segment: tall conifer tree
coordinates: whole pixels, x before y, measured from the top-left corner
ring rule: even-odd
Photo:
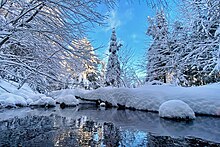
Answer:
[[[115,28],[113,28],[110,44],[109,51],[110,53],[107,66],[106,77],[106,84],[107,86],[111,85],[115,87],[119,87],[121,82],[120,81],[120,77],[121,73],[120,64],[118,58],[117,52],[122,45],[117,42],[116,31],[115,33]]]

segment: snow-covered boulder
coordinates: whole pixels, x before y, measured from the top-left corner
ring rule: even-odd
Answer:
[[[101,107],[105,107],[107,105],[103,102],[101,103],[100,104]]]
[[[56,105],[56,103],[54,99],[50,97],[43,97],[38,100],[31,103],[29,104],[32,106],[48,107],[55,107]]]
[[[60,97],[56,99],[56,102],[61,103],[59,104],[63,103],[67,106],[75,106],[79,104],[79,102],[75,97],[74,95],[69,95],[71,94]]]
[[[191,119],[195,119],[195,114],[193,110],[189,107],[189,105],[184,102],[180,100],[171,100],[164,102],[159,108],[159,116],[164,118],[177,119],[185,120],[185,119],[187,120]]]

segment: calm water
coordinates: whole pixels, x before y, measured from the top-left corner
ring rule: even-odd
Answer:
[[[101,110],[93,106],[79,106],[81,107],[61,109],[57,108],[49,109],[34,109],[26,108],[10,110],[0,110],[0,146],[49,146],[83,146],[101,147],[126,146],[130,147],[141,146],[215,146],[220,146],[220,118],[208,117],[198,117],[192,122],[178,122],[160,119],[158,115],[159,114],[136,111],[111,109]]]

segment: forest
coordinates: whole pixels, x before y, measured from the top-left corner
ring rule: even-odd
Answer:
[[[64,88],[79,87],[94,89],[111,85],[118,87],[135,87],[139,85],[156,80],[165,83],[169,83],[182,86],[196,86],[219,82],[220,78],[219,70],[220,68],[220,51],[219,44],[220,40],[219,33],[220,29],[219,25],[220,17],[220,2],[215,0],[201,0],[183,1],[181,6],[182,14],[179,14],[183,19],[176,19],[173,24],[169,24],[165,14],[166,4],[164,1],[148,1],[149,6],[153,4],[161,5],[162,9],[157,9],[156,16],[146,18],[149,25],[146,34],[152,38],[152,42],[150,46],[146,48],[146,54],[140,64],[135,66],[146,73],[145,79],[138,77],[138,72],[125,63],[132,56],[127,54],[122,56],[116,54],[120,47],[123,51],[123,46],[117,42],[116,33],[114,29],[110,39],[109,54],[110,52],[108,63],[104,62],[96,56],[95,49],[86,36],[86,32],[95,25],[105,25],[104,21],[107,17],[99,12],[100,5],[107,11],[115,7],[116,2],[112,0],[98,1],[100,0],[72,1],[58,1],[24,0],[20,1],[14,0],[1,0],[0,11],[0,63],[1,61],[0,75],[1,79],[17,82],[19,90],[26,82],[30,85],[32,89],[41,93]]]
[[[220,111],[220,0],[105,0],[0,0],[0,146],[98,146],[102,147],[115,146],[178,146],[220,146],[220,125],[219,121]]]

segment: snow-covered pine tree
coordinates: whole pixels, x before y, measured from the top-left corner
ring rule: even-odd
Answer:
[[[147,81],[159,80],[160,81],[166,83],[168,78],[169,72],[169,68],[167,63],[168,63],[170,55],[170,51],[168,43],[168,27],[166,19],[163,11],[162,10],[158,12],[157,11],[156,20],[149,18],[149,21],[150,25],[147,32],[148,35],[152,36],[153,40],[153,42],[149,49],[148,48],[147,56],[148,54],[147,65]]]
[[[116,31],[115,33],[115,28],[113,28],[110,44],[109,51],[110,53],[107,65],[106,77],[105,82],[107,87],[108,86],[110,85],[115,87],[119,87],[121,82],[120,81],[120,76],[121,72],[120,65],[120,61],[119,63],[117,52],[122,45],[117,42]]]
[[[187,77],[186,73],[189,65],[187,64],[182,60],[189,52],[188,48],[186,47],[188,42],[187,34],[187,30],[186,29],[180,21],[175,21],[172,27],[173,27],[172,35],[171,33],[169,36],[169,44],[171,52],[170,61],[169,60],[170,71],[172,78],[171,84],[172,83],[176,85],[188,86],[188,82],[186,78]]]

